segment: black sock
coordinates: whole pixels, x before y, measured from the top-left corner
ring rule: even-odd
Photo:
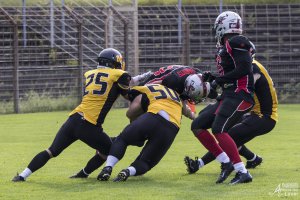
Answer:
[[[248,149],[245,145],[242,145],[239,151],[239,154],[248,160],[250,160],[254,158],[255,154]]]
[[[34,172],[42,167],[47,163],[50,158],[50,157],[47,151],[43,151],[41,152],[35,156],[29,164],[28,167],[32,172]]]
[[[213,161],[214,159],[215,161],[215,159],[214,155],[210,152],[208,152],[201,158],[204,163],[204,165],[205,165]]]
[[[96,155],[89,160],[87,164],[84,168],[84,172],[88,174],[90,174],[101,166],[105,161],[105,160],[101,158],[97,153]]]

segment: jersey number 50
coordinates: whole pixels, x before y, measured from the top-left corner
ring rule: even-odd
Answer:
[[[99,72],[99,73],[96,74],[96,78],[94,80],[95,74],[89,74],[91,75],[87,76],[88,82],[86,84],[84,92],[84,95],[88,94],[89,92],[87,89],[87,88],[90,84],[94,82],[95,85],[99,85],[100,87],[100,89],[98,90],[92,90],[92,94],[101,95],[102,95],[106,92],[107,86],[107,82],[101,80],[101,77],[106,77],[106,79],[109,75],[108,74]]]
[[[156,96],[155,95],[155,99],[165,99],[170,98],[175,101],[180,102],[180,99],[177,93],[164,86],[163,88],[159,87],[160,88],[155,88],[156,85],[151,85],[147,86],[152,93],[160,93],[160,95]]]

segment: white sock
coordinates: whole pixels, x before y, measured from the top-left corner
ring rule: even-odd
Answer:
[[[130,166],[127,168],[130,172],[130,176],[134,176],[136,173],[136,169],[132,166]]]
[[[27,168],[20,174],[19,175],[21,176],[25,179],[32,174],[32,171],[28,168]]]
[[[199,163],[199,168],[203,167],[205,165],[202,159],[198,159]]]
[[[106,166],[109,166],[114,167],[119,160],[119,159],[114,156],[110,155],[107,157]]]
[[[243,162],[238,162],[240,163],[237,163],[233,165],[236,172],[248,173],[247,172],[247,168],[246,170],[245,166]]]
[[[226,163],[230,162],[230,160],[228,156],[225,152],[223,152],[217,156],[216,159],[221,163]]]
[[[254,161],[256,158],[257,157],[255,153],[254,155],[255,156],[251,159],[247,161]]]

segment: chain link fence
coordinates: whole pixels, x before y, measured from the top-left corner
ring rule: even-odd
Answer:
[[[125,56],[128,71],[134,75],[171,64],[183,64],[193,66],[205,70],[215,70],[214,56],[216,43],[211,31],[212,25],[219,12],[219,6],[183,6],[181,11],[175,6],[145,6],[136,8],[131,6],[123,7],[101,6],[84,6],[72,5],[72,7],[61,6],[47,7],[43,6],[27,7],[25,14],[21,7],[6,7],[0,8],[0,103],[3,108],[1,112],[17,112],[32,111],[23,107],[22,102],[43,97],[53,100],[63,98],[62,104],[66,104],[65,99],[75,99],[74,104],[81,98],[82,92],[83,73],[89,69],[96,67],[97,54],[104,48],[113,47],[120,50]],[[269,70],[278,91],[280,102],[300,103],[300,46],[300,4],[287,4],[285,5],[236,5],[224,6],[222,10],[231,10],[237,12],[242,16],[245,33],[256,46],[257,50],[256,58]],[[59,106],[62,110],[65,106]]]

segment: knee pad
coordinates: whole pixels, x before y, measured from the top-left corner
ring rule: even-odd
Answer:
[[[191,129],[192,131],[198,129],[198,130],[201,129],[207,129],[211,128],[211,126],[214,120],[215,116],[214,114],[208,113],[207,115],[207,112],[202,112],[204,113],[200,113],[200,114],[196,119],[195,118],[191,124]]]
[[[194,130],[208,129],[206,128],[207,126],[208,125],[204,123],[206,122],[204,121],[200,119],[200,120],[196,118],[195,121],[194,119],[191,125],[191,129],[194,133]]]
[[[213,134],[217,134],[222,132],[222,126],[214,123],[211,129],[212,133]],[[225,131],[227,130],[223,130],[223,132]]]

